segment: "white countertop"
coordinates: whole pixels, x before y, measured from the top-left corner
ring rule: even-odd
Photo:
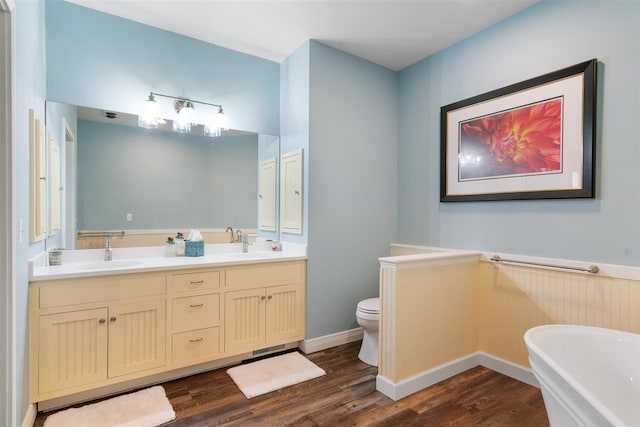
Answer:
[[[47,254],[43,253],[32,259],[29,264],[29,281],[42,281],[84,277],[149,272],[168,270],[201,268],[243,264],[248,264],[302,260],[307,258],[306,245],[282,243],[283,249],[279,251],[270,251],[270,245],[257,243],[251,245],[249,252],[243,254],[240,244],[215,244],[205,245],[205,255],[200,257],[166,257],[164,247],[132,248],[114,248],[112,254],[112,261],[103,261],[104,249],[72,250],[63,251],[62,264],[55,266],[47,266]]]

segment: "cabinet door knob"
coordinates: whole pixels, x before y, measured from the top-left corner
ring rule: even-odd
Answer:
[[[114,316],[112,316],[110,319],[111,322],[114,322],[118,319]]]
[[[273,295],[269,295],[268,298],[268,299],[272,299],[273,297]]]
[[[102,324],[104,324],[106,321],[106,319],[102,318],[100,320],[99,318],[99,323]]]
[[[265,296],[261,296],[261,300],[265,300],[267,298]]]

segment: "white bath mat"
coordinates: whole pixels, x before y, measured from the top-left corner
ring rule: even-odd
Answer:
[[[325,371],[296,351],[286,354],[261,360],[244,365],[237,366],[227,370],[227,373],[233,380],[247,398],[251,398],[257,396],[282,388],[315,378],[325,375]]]
[[[156,386],[140,391],[115,397],[107,400],[77,408],[72,408],[52,414],[45,419],[44,427],[154,427],[175,419],[175,413],[168,399],[162,386]]]

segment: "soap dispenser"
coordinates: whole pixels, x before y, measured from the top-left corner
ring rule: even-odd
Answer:
[[[173,237],[168,237],[166,244],[167,244],[166,249],[166,255],[169,257],[175,257],[176,255],[176,248],[175,243]]]
[[[178,232],[175,239],[175,243],[176,255],[179,256],[184,256],[185,254],[185,244],[184,237],[182,232]]]

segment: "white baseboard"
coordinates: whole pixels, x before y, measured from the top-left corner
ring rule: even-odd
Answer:
[[[363,329],[360,327],[353,329],[339,332],[319,337],[301,341],[299,345],[300,350],[307,354],[323,350],[356,341],[361,340],[363,336]]]
[[[396,383],[380,375],[376,376],[376,389],[395,401],[463,372],[467,370],[480,365],[497,372],[522,382],[539,388],[538,382],[530,369],[521,366],[489,354],[482,352],[477,352],[438,366]]]
[[[32,427],[35,421],[37,414],[36,405],[32,403],[28,405],[21,427]]]
[[[398,383],[394,383],[387,378],[380,375],[376,376],[376,389],[395,401],[414,393],[453,376],[479,365],[477,353],[473,353],[423,372],[412,377],[402,380]]]
[[[540,387],[531,369],[513,363],[498,357],[482,352],[478,352],[479,365],[481,365],[487,368],[512,378],[538,388]]]

